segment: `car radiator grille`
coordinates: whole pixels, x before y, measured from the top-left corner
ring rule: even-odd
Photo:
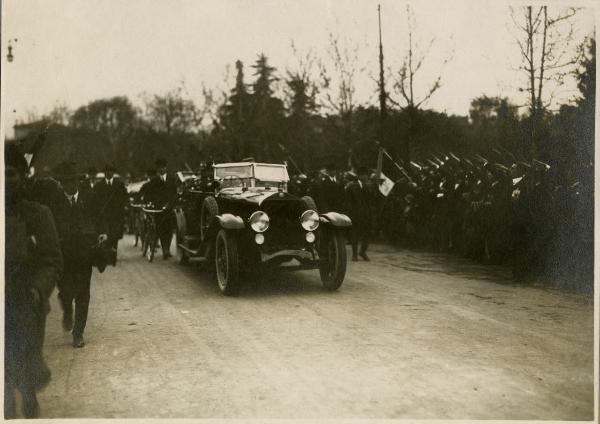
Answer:
[[[303,211],[303,207],[301,202],[297,200],[286,199],[284,200],[269,200],[264,202],[261,209],[265,211],[270,217],[270,226],[265,235],[265,243],[262,249],[267,252],[272,252],[285,249],[301,249],[305,247],[304,231],[300,224],[299,217]]]

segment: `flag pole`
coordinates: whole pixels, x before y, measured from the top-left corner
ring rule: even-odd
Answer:
[[[380,133],[379,140],[382,145],[385,145],[384,140],[384,125],[387,112],[386,107],[386,98],[384,72],[384,61],[382,40],[381,21],[381,5],[379,4],[377,9],[378,11],[379,39],[379,63],[380,67],[379,82],[379,89],[380,111]]]

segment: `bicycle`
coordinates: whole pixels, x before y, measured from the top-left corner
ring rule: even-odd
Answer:
[[[132,223],[131,228],[133,230],[134,240],[134,246],[137,247],[139,243],[143,244],[142,240],[144,233],[144,218],[143,205],[137,204],[131,204],[131,217],[130,219]]]
[[[164,207],[160,209],[151,209],[152,205],[148,205],[147,207],[143,207],[142,210],[144,214],[144,233],[142,239],[142,256],[145,256],[149,263],[153,261],[156,249],[158,247],[159,239],[157,220],[165,215],[162,214],[165,212],[166,208]]]

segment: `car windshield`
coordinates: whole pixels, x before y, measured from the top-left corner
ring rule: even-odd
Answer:
[[[287,182],[289,179],[286,168],[283,166],[272,165],[256,164],[255,167],[255,176],[257,180],[267,182]]]
[[[215,178],[220,180],[240,178],[240,179],[252,177],[252,172],[251,165],[242,165],[240,166],[235,166],[219,167],[215,168]]]
[[[215,167],[215,179],[219,181],[221,188],[244,187],[279,187],[282,182],[284,184],[282,188],[286,189],[289,178],[286,167],[283,165],[259,164],[237,164],[229,166],[221,166]]]

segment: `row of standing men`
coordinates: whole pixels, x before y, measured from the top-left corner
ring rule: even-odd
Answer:
[[[375,237],[386,241],[443,252],[453,252],[477,261],[512,265],[514,279],[519,280],[549,276],[556,284],[571,286],[590,286],[593,267],[593,166],[583,167],[578,175],[567,178],[548,165],[538,161],[497,163],[481,159],[460,158],[454,156],[435,162],[402,168],[403,174],[396,178],[390,191],[384,196],[379,189],[381,181],[377,171],[362,169],[363,200],[353,195],[356,191],[356,175],[351,172],[338,172],[333,166],[325,167],[310,179],[293,177],[290,189],[300,195],[309,194],[314,197],[320,209],[346,212],[353,220],[353,230],[366,232],[364,238]]]

